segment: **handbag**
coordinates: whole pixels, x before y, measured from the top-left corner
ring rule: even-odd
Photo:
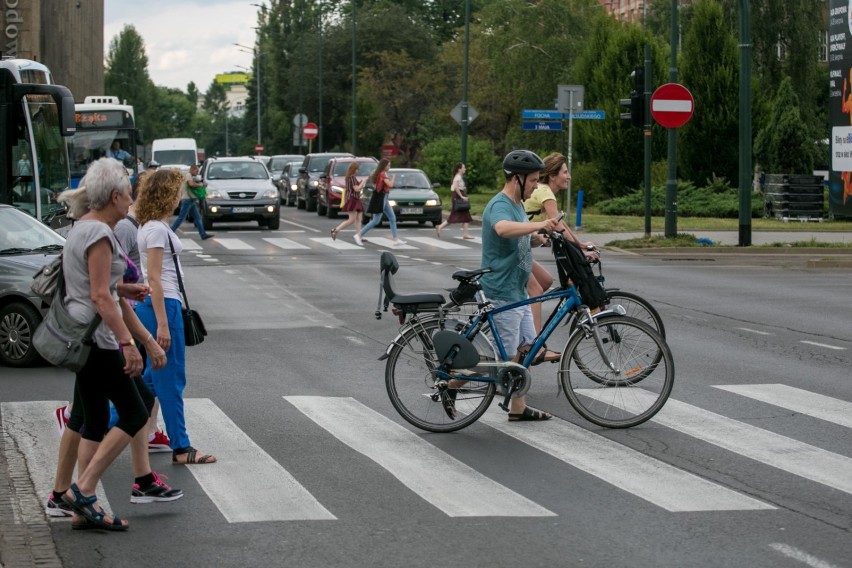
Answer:
[[[50,308],[33,335],[33,345],[43,358],[54,365],[62,367],[76,373],[84,367],[89,357],[91,348],[95,343],[93,339],[95,331],[101,322],[101,317],[98,313],[90,323],[81,323],[72,318],[64,305],[65,285],[60,262],[57,279],[54,284],[55,292],[50,304]]]
[[[374,191],[371,196],[367,209],[367,213],[372,214],[379,214],[383,213],[384,205],[384,200],[385,194],[377,191]]]
[[[31,289],[36,295],[40,297],[45,304],[50,305],[53,301],[59,280],[62,275],[62,254],[41,268],[33,275],[33,279],[31,285]]]
[[[467,200],[456,200],[454,203],[454,211],[459,212],[465,212],[470,210],[470,202]]]
[[[181,311],[184,327],[185,346],[194,346],[203,342],[207,332],[204,324],[199,313],[189,307],[188,300],[183,283],[180,269],[177,262],[177,256],[169,234],[168,238],[179,286],[184,302],[184,306]]]

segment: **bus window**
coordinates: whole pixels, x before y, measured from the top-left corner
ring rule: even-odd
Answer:
[[[51,217],[64,212],[64,206],[56,201],[56,195],[67,189],[68,171],[67,153],[65,142],[60,133],[58,110],[51,97],[44,95],[28,95],[25,100],[32,127],[33,143],[35,147],[37,168],[32,174],[38,178],[41,189],[41,219],[47,222]],[[34,204],[35,196],[29,195],[29,201]]]

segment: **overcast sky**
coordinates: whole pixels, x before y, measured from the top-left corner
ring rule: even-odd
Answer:
[[[216,74],[236,70],[238,65],[252,68],[252,54],[241,51],[234,43],[253,46],[255,41],[255,31],[253,27],[257,25],[257,8],[251,3],[262,4],[260,0],[105,0],[105,55],[113,38],[117,36],[126,24],[132,24],[144,41],[148,59],[148,72],[155,85],[178,88],[185,92],[189,82],[194,81],[200,92],[205,92]]]

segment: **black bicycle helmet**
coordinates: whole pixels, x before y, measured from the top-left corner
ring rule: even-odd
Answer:
[[[528,150],[514,150],[505,156],[503,163],[503,169],[507,176],[514,174],[524,175],[543,170],[545,165],[541,158],[536,154]]]

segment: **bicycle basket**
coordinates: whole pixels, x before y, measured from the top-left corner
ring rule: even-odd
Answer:
[[[552,239],[552,248],[556,263],[561,286],[566,287],[571,284],[576,287],[585,305],[592,309],[601,308],[606,302],[606,293],[599,279],[595,276],[590,264],[580,248],[576,243],[562,239]]]

